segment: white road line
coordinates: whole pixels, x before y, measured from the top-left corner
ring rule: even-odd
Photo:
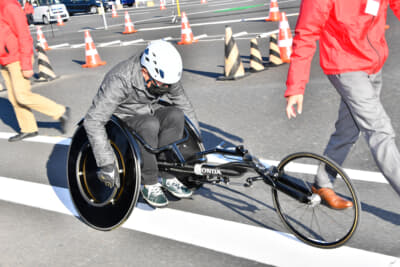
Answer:
[[[49,48],[53,49],[62,47],[66,47],[70,46],[69,43],[64,43],[62,44],[61,44],[49,46]]]
[[[384,177],[380,172],[376,172],[357,170],[345,168],[345,172],[350,176],[352,180],[356,180],[368,182],[381,183],[388,184],[387,180]],[[52,144],[69,146],[71,141],[70,138],[51,136],[36,136],[36,137],[24,139],[23,142],[34,142]],[[313,165],[299,164],[293,164],[292,170],[302,173],[315,173],[315,168],[318,167]],[[211,161],[217,163],[223,162],[223,159],[217,156],[211,155],[207,158]],[[12,133],[0,132],[0,139],[7,139],[16,133]],[[261,160],[269,165],[276,165],[280,162],[266,159],[259,158]]]
[[[208,37],[208,35],[206,34],[201,34],[203,35],[194,36],[194,39],[197,40]]]
[[[221,21],[207,22],[191,24],[191,28],[194,27],[211,25],[222,24],[229,24],[251,21],[263,20],[268,17],[259,17],[257,18],[238,19]],[[143,32],[147,31],[162,30],[177,28],[181,28],[181,25],[174,25],[170,26],[166,26],[149,28],[141,28],[136,30]],[[141,41],[136,41],[129,42],[124,42],[120,44],[123,46],[139,43]],[[74,44],[69,46],[71,48],[80,48],[86,45],[84,44]],[[218,38],[214,39],[200,40],[202,41],[220,41],[222,38]],[[242,32],[232,35],[235,37],[247,34],[246,32]],[[297,16],[299,13],[292,13],[287,15],[287,17],[292,16]],[[106,45],[102,44],[96,45],[99,47],[103,47],[108,46],[109,43],[105,43]],[[266,37],[268,33],[260,33],[256,35],[263,35],[260,37]],[[60,45],[55,45],[51,47],[65,46],[65,43]],[[135,21],[134,23],[151,20],[153,19],[149,19],[147,20]],[[122,26],[120,25],[111,25],[108,27]],[[204,38],[204,34],[199,36],[201,37],[196,39]],[[109,42],[112,43],[120,40]],[[77,32],[84,31],[85,30],[81,30]],[[244,39],[249,39],[248,37]],[[143,39],[139,39],[143,41]],[[155,18],[158,19],[160,18]]]
[[[245,31],[241,32],[231,35],[236,38],[237,37],[249,34]]]
[[[121,43],[121,41],[120,40],[117,40],[113,41],[105,43],[101,43],[97,46],[100,47],[105,47],[117,44],[120,45]]]
[[[80,48],[85,46],[85,43],[81,44],[76,44],[69,46],[72,48]]]
[[[325,267],[350,266],[370,267],[383,266],[394,266],[399,259],[386,255],[344,246],[333,250],[320,249],[309,246],[299,241],[291,235],[258,227],[221,219],[168,208],[160,209],[152,209],[147,205],[139,203],[122,227],[181,242],[186,243],[243,258],[263,263],[282,267],[303,266],[311,267],[324,265]],[[67,189],[4,177],[0,177],[0,199],[5,201],[65,214],[78,216]]]
[[[141,42],[145,42],[144,41],[143,39],[137,39],[137,40],[122,42],[121,44],[122,46],[126,46],[137,43]]]

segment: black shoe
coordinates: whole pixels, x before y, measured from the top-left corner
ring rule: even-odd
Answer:
[[[13,136],[8,139],[9,142],[12,142],[19,141],[26,138],[33,137],[38,135],[38,131],[34,131],[36,132],[24,133],[23,132],[16,134],[18,135]]]
[[[61,132],[64,134],[67,132],[67,127],[70,120],[70,108],[68,107],[66,107],[66,109],[63,115],[59,118]]]

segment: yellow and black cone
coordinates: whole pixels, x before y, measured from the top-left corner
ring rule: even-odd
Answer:
[[[280,65],[284,63],[281,59],[280,54],[280,50],[278,46],[277,36],[274,34],[273,33],[270,37],[269,46],[269,61],[268,65],[271,66],[276,66]]]
[[[232,35],[232,31],[231,27],[226,26],[225,31],[225,60],[224,75],[217,78],[219,80],[233,80],[241,78],[246,76],[246,74],[241,60],[238,48],[234,40]]]
[[[265,70],[265,69],[260,51],[258,47],[258,42],[256,38],[254,38],[250,40],[250,72],[257,72]]]
[[[54,72],[50,64],[50,62],[44,50],[39,43],[36,47],[37,51],[38,59],[38,68],[39,72],[37,76],[36,82],[48,82],[58,78]]]

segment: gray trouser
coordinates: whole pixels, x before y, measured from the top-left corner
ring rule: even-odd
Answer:
[[[400,195],[400,155],[395,143],[395,134],[389,118],[384,109],[380,100],[380,96],[382,85],[382,74],[380,70],[378,74],[369,75],[364,72],[353,72],[334,75],[328,75],[329,80],[334,86],[341,97],[338,119],[335,125],[335,131],[331,136],[326,148],[324,154],[339,164],[342,165],[352,147],[358,139],[360,132],[364,134],[373,156],[378,167],[397,193]],[[332,187],[332,179],[324,168],[319,168],[316,180],[316,185],[320,187]]]
[[[181,138],[184,130],[184,124],[185,120],[183,111],[177,107],[169,106],[157,109],[153,115],[137,115],[125,120],[127,126],[141,136],[147,144],[154,148],[165,146]],[[158,182],[158,169],[156,155],[149,152],[139,143],[143,164],[141,171],[142,171],[142,183],[145,185],[151,185]],[[172,175],[163,172],[163,178],[172,178]],[[163,157],[172,157],[171,153],[164,153]]]

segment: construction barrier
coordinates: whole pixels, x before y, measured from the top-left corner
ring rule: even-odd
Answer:
[[[107,63],[101,60],[93,41],[93,40],[88,30],[85,30],[85,50],[86,64],[82,65],[83,68],[91,68],[104,65]]]
[[[194,39],[192,31],[190,27],[189,21],[187,17],[185,12],[182,12],[181,23],[181,41],[176,44],[181,45],[185,45],[192,44],[193,42],[197,42],[199,41]]]
[[[234,39],[232,35],[232,30],[230,26],[226,26],[225,31],[225,57],[224,76],[217,77],[217,80],[235,80],[246,76],[246,75],[240,56],[238,48]]]
[[[37,43],[36,47],[38,59],[38,71],[37,78],[34,82],[49,82],[59,77],[54,73],[47,55],[45,51],[42,47],[40,43]]]
[[[258,47],[258,42],[256,38],[252,38],[250,42],[250,72],[257,72],[265,70],[265,68],[263,62],[261,53]]]
[[[269,59],[268,66],[276,66],[280,65],[284,63],[281,59],[280,50],[278,46],[278,42],[276,34],[272,34],[269,39]]]
[[[46,51],[50,50],[52,49],[48,47],[48,44],[45,38],[40,26],[37,26],[37,42],[39,42],[42,48]]]
[[[279,26],[279,35],[278,44],[282,61],[286,63],[290,63],[290,58],[292,51],[292,45],[293,41],[290,27],[285,12],[282,12],[281,15]]]
[[[269,21],[279,21],[280,19],[280,15],[279,8],[277,0],[271,0],[270,5],[269,16],[264,20]]]
[[[123,34],[127,34],[136,33],[137,31],[134,27],[134,25],[131,20],[129,15],[128,11],[125,11],[125,32],[124,30]]]

